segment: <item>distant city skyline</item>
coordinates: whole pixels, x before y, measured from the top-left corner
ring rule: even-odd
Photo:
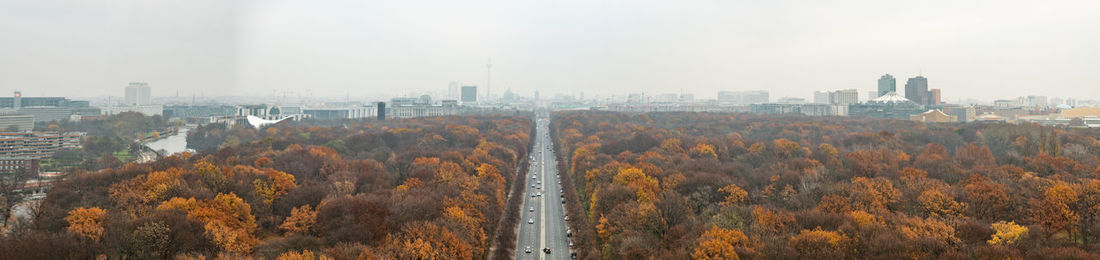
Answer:
[[[772,97],[812,98],[813,91],[845,89],[878,90],[873,80],[887,72],[900,80],[922,75],[932,79],[928,89],[941,89],[944,102],[972,98],[987,100],[1037,95],[1100,99],[1100,33],[1100,1],[995,2],[938,0],[914,2],[858,0],[819,2],[643,2],[597,3],[585,1],[526,2],[494,1],[472,3],[444,1],[414,2],[373,1],[357,2],[233,1],[199,0],[184,4],[143,1],[108,0],[95,2],[65,1],[7,1],[0,3],[0,31],[5,32],[0,53],[0,94],[19,90],[33,96],[124,96],[122,85],[132,81],[149,82],[156,96],[250,96],[278,94],[325,96],[369,96],[401,94],[409,91],[447,93],[449,82],[492,88],[495,97],[508,90],[521,95],[585,92],[589,97],[646,93],[694,93],[698,99],[716,98],[718,91],[769,90]],[[492,74],[487,71],[486,57],[492,57]]]

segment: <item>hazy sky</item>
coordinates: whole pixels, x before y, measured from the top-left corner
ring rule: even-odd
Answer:
[[[662,93],[691,92],[702,98],[713,98],[718,90],[770,89],[773,99],[784,96],[812,97],[812,91],[859,88],[862,100],[882,73],[894,74],[900,91],[906,78],[924,73],[931,88],[942,88],[945,101],[969,97],[985,100],[1030,95],[1100,98],[1100,0],[992,1],[935,0],[913,1],[529,1],[367,1],[101,0],[0,0],[0,91],[23,90],[26,96],[121,96],[128,81],[150,82],[154,96],[189,95],[271,95],[272,91],[334,96],[445,90],[450,80],[485,86],[485,60],[493,58],[493,93],[501,93],[507,88],[527,96],[538,88],[543,94],[584,92],[587,97],[633,92]]]

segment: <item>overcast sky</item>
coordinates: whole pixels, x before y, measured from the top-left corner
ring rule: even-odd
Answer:
[[[332,1],[136,0],[0,0],[0,91],[24,90],[25,96],[120,96],[129,81],[150,82],[154,96],[189,95],[271,95],[272,91],[337,96],[359,96],[420,91],[444,92],[450,80],[485,86],[485,61],[493,59],[492,89],[497,94],[508,88],[527,96],[537,89],[544,94],[584,92],[586,97],[642,92],[649,94],[691,92],[702,98],[713,98],[718,90],[770,90],[773,99],[788,96],[811,98],[813,91],[858,88],[862,99],[884,72],[898,77],[899,93],[906,78],[922,74],[929,78],[929,87],[942,89],[946,102],[964,98],[992,99],[1029,95],[1042,95],[1100,99],[1100,0],[991,1],[939,0],[910,1],[856,0],[848,1],[529,1],[397,1],[365,0]]]

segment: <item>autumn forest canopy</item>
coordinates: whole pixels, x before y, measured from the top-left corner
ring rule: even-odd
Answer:
[[[1100,130],[1008,124],[930,124],[908,121],[837,117],[770,116],[722,113],[627,113],[571,111],[553,113],[551,132],[563,184],[574,250],[581,259],[975,259],[1033,258],[1100,259]],[[516,248],[514,233],[522,194],[534,123],[530,115],[498,116],[481,115],[378,121],[292,122],[261,129],[213,124],[190,130],[186,141],[199,152],[172,155],[147,163],[86,164],[106,169],[75,172],[52,188],[35,213],[32,224],[0,239],[0,259],[88,259],[97,257],[141,259],[202,259],[251,257],[259,259],[509,259]]]
[[[588,221],[579,240],[584,240],[590,254],[612,259],[727,259],[750,258],[783,259],[908,259],[912,258],[987,259],[1026,258],[1093,259],[1100,257],[1100,179],[1100,133],[1094,130],[1003,124],[929,124],[907,121],[848,118],[776,117],[742,114],[670,113],[632,114],[592,112],[558,113],[553,123],[564,169],[569,169]]]
[[[341,259],[460,259],[485,258],[502,216],[509,186],[527,153],[532,122],[528,117],[492,116],[471,116],[392,121],[344,122],[330,126],[310,126],[303,124],[282,124],[259,131],[241,126],[213,126],[193,130],[188,139],[215,139],[224,144],[211,146],[197,154],[176,154],[150,163],[125,165],[96,172],[78,172],[52,189],[40,207],[31,227],[0,240],[0,258],[25,259],[90,259],[102,254],[111,258],[161,259],[170,258],[195,259],[251,256],[261,258],[312,259],[316,255]]]

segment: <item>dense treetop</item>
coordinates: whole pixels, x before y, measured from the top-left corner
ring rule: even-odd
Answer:
[[[0,240],[0,258],[30,259],[91,258],[101,255],[113,258],[134,258],[281,257],[322,256],[343,259],[467,259],[484,257],[504,211],[508,186],[527,154],[532,123],[528,117],[478,116],[384,121],[351,121],[325,126],[283,123],[260,131],[240,126],[213,126],[193,130],[188,139],[203,144],[216,138],[216,144],[196,154],[177,154],[146,164],[131,163],[95,172],[76,173],[54,187],[40,206],[32,225]]]
[[[1100,156],[1100,132],[1089,129],[1069,129],[1007,124],[929,124],[907,121],[847,118],[695,113],[660,113],[558,112],[552,124],[563,167],[572,176],[586,221],[573,222],[581,231],[577,241],[594,250],[581,252],[587,257],[614,259],[725,259],[748,258],[820,259],[869,258],[1100,258]]]

